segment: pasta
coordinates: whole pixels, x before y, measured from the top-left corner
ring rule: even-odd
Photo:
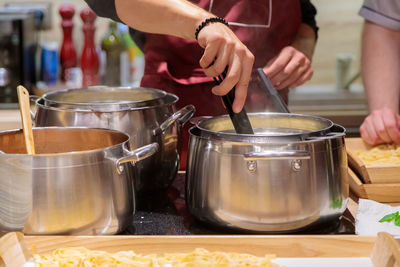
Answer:
[[[356,152],[356,155],[363,161],[366,166],[379,165],[400,165],[400,146],[392,144],[383,144],[385,145],[380,145],[373,148],[369,150],[359,151]]]
[[[236,267],[245,266],[249,267],[253,266],[276,267],[280,267],[270,261],[275,256],[267,255],[263,257],[258,257],[247,254],[219,252],[210,252],[204,249],[198,248],[190,253],[167,253],[162,256],[152,255],[145,255],[137,254],[132,251],[123,251],[115,253],[110,253],[103,251],[90,250],[82,247],[71,247],[58,249],[47,255],[34,255],[35,267],[107,267],[131,267],[135,266],[146,267],[174,267],[217,266]]]

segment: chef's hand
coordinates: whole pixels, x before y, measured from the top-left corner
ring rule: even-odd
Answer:
[[[236,85],[235,98],[233,105],[233,111],[237,113],[241,111],[244,105],[246,99],[248,86],[254,61],[254,56],[248,49],[225,24],[218,23],[211,23],[203,28],[198,35],[198,42],[200,46],[204,48],[204,53],[200,61],[200,65],[203,69],[206,75],[210,77],[216,77],[222,73],[228,65],[227,75],[221,84],[212,88],[213,93],[220,96],[225,95]]]
[[[285,46],[278,55],[271,59],[263,69],[265,73],[269,78],[276,89],[293,88],[301,85],[312,78],[313,74],[313,70],[311,64],[311,60],[304,54],[292,46]]]
[[[370,115],[366,117],[364,121],[360,127],[360,131],[362,139],[367,143],[371,145],[376,145],[384,143],[393,143],[400,144],[400,115],[388,108],[383,108],[376,110],[372,111]]]

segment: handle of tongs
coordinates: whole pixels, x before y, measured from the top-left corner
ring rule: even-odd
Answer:
[[[222,96],[223,101],[226,108],[231,119],[236,132],[240,134],[254,134],[252,127],[246,112],[244,108],[238,113],[235,113],[232,108],[233,103],[235,98],[235,87],[230,91],[226,95]]]
[[[233,87],[226,95],[222,96],[223,101],[227,111],[230,117],[236,132],[236,133],[241,134],[254,134],[252,127],[244,107],[242,109],[239,113],[235,113],[233,110],[232,106],[235,98],[235,87]],[[219,81],[216,77],[214,80],[219,85],[226,76],[226,69],[222,74],[223,78],[219,77]]]
[[[269,79],[265,74],[262,68],[258,68],[257,71],[260,78],[261,82],[266,90],[266,91],[274,105],[276,111],[284,113],[290,113],[290,112],[286,104],[278,92],[274,87]]]

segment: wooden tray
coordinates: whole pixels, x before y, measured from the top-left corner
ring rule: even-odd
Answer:
[[[353,266],[374,267],[392,266],[389,262],[400,263],[399,244],[389,234],[381,233],[377,237],[367,236],[341,235],[300,235],[284,236],[280,235],[272,236],[90,236],[27,236],[21,238],[22,234],[10,233],[0,238],[0,256],[6,262],[5,267],[14,266],[6,263],[15,263],[20,253],[20,262],[24,262],[29,257],[22,247],[33,249],[37,253],[47,253],[61,247],[78,246],[83,246],[90,249],[104,250],[110,252],[126,250],[133,250],[138,253],[149,254],[153,253],[162,254],[168,252],[189,252],[197,248],[204,248],[210,251],[221,251],[243,253],[248,253],[259,256],[267,254],[273,254],[277,256],[276,263],[284,264],[288,267],[339,266]]]
[[[400,183],[392,184],[367,184],[363,183],[359,177],[355,173],[351,168],[348,168],[348,175],[349,185],[351,190],[357,197],[376,201],[385,203],[396,202],[400,202]]]
[[[356,154],[357,151],[361,151],[370,149],[372,147],[363,142],[361,138],[346,138],[346,147],[348,158],[349,165],[354,171],[363,181],[365,183],[379,184],[388,183],[400,183],[400,166],[396,165],[388,166],[366,166],[359,158]]]
[[[263,256],[266,254],[275,254],[280,257],[365,257],[370,255],[376,237],[366,236],[342,235],[298,235],[286,236],[282,235],[270,236],[245,236],[239,235],[237,236],[102,236],[90,237],[68,236],[26,236],[25,239],[28,248],[34,247],[38,253],[46,253],[60,247],[71,246],[83,246],[90,249],[104,250],[110,252],[115,252],[123,250],[133,250],[138,253],[149,254],[153,253],[188,252],[192,251],[196,248],[204,248],[211,251],[215,250],[229,252],[248,253],[259,256]]]

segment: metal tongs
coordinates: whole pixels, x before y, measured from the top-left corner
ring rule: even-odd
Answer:
[[[275,109],[277,112],[286,113],[290,113],[290,112],[286,104],[283,100],[280,95],[274,87],[269,79],[261,68],[258,68],[257,71],[260,78],[262,84],[266,90],[265,90],[267,93],[273,104]]]
[[[236,133],[241,134],[254,134],[252,127],[246,112],[244,108],[238,113],[235,113],[232,108],[232,105],[234,101],[235,97],[235,87],[233,87],[226,95],[222,96],[223,101],[226,108],[230,117],[236,132]],[[222,74],[217,77],[214,77],[214,81],[219,85],[223,80],[226,76],[226,69]]]

